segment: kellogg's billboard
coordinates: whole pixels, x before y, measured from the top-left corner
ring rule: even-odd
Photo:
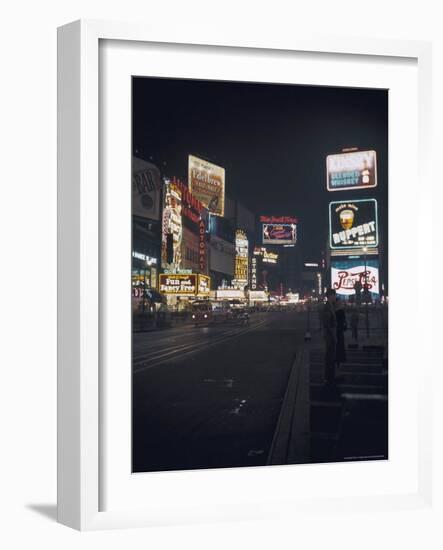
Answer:
[[[188,161],[188,184],[190,192],[195,197],[213,214],[224,217],[225,181],[225,169],[221,167],[189,154]]]

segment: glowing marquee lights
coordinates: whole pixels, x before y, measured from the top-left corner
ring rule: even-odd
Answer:
[[[277,253],[270,251],[263,247],[255,247],[254,251],[254,255],[262,257],[262,261],[265,263],[276,264],[278,260],[279,255]]]
[[[163,273],[159,275],[159,289],[162,294],[180,296],[193,296],[197,295],[208,296],[210,291],[210,277],[199,274],[171,274]]]
[[[249,242],[247,236],[245,232],[241,230],[236,230],[236,245],[235,268],[235,279],[238,284],[243,283],[245,286],[248,282],[249,256]]]
[[[361,260],[346,260],[338,262],[334,262],[331,266],[331,284],[338,294],[345,296],[355,295],[355,283],[360,283],[362,288],[365,283],[365,277],[367,283],[369,292],[379,295],[379,273],[378,260],[367,260],[366,269],[366,278],[365,275],[365,267]]]

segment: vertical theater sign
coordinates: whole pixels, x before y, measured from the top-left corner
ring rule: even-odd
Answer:
[[[257,259],[254,255],[251,260],[251,282],[250,287],[253,291],[257,290]]]
[[[205,223],[202,218],[199,223],[199,268],[201,273],[205,272],[207,268],[207,257],[206,234],[206,228]]]
[[[183,231],[182,220],[182,189],[176,180],[171,181],[167,180],[165,184],[164,189],[164,202],[162,226],[162,248],[161,252],[162,258],[162,267],[172,269],[180,269],[182,261],[181,248]]]
[[[248,260],[249,252],[249,242],[246,233],[242,230],[237,230],[235,238],[236,245],[235,254],[235,280],[238,285],[242,286],[246,286],[248,282],[249,258]]]

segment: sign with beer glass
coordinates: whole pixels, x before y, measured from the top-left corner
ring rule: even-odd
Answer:
[[[374,199],[363,199],[365,200],[343,201],[335,201],[330,203],[329,208],[330,234],[330,245],[331,249],[347,249],[378,246],[378,228],[377,201]]]

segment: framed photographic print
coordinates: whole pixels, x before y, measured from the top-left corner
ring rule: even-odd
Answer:
[[[422,263],[413,258],[427,252],[420,223],[427,218],[424,192],[417,193],[417,178],[426,190],[430,110],[430,48],[427,43],[313,38],[216,40],[192,45],[185,33],[172,36],[135,25],[82,21],[59,28],[59,410],[59,521],[79,529],[157,525],[250,518],[282,517],[334,508],[373,510],[428,506],[431,492],[428,380],[432,362],[417,372],[417,337],[423,334],[418,301],[401,299],[417,292]]]

